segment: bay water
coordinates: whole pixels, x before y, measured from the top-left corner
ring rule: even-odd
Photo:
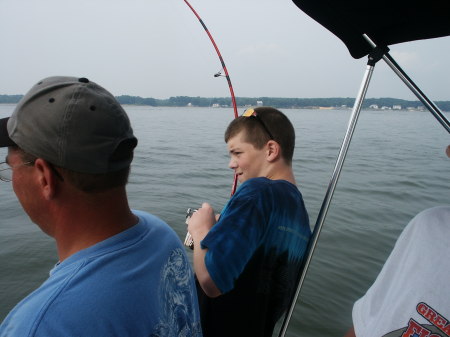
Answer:
[[[450,160],[445,155],[445,147],[450,144],[450,136],[428,111],[362,111],[344,167],[286,336],[322,337],[327,336],[342,336],[352,324],[351,313],[353,302],[364,294],[377,275],[401,231],[412,217],[426,208],[450,203]],[[230,196],[233,173],[228,167],[228,156],[223,137],[224,130],[233,117],[232,109],[187,107],[183,108],[125,106],[139,141],[127,190],[132,208],[150,212],[165,220],[183,240],[186,232],[185,212],[188,207],[198,208],[204,201],[210,202],[218,213]],[[13,192],[10,183],[0,182],[0,322],[16,303],[42,283],[57,260],[54,242],[37,228],[24,213]],[[284,109],[295,127],[297,138],[293,166],[299,188],[303,195],[313,227],[328,186],[351,111],[347,110],[324,110]],[[0,105],[0,118],[10,115],[15,105]],[[4,157],[7,153],[2,149],[0,155]]]

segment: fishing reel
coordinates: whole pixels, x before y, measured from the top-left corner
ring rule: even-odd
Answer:
[[[192,237],[190,233],[188,231],[187,233],[184,241],[184,245],[188,247],[193,250],[194,248],[194,242]],[[186,218],[185,223],[188,224],[191,217],[193,213],[197,211],[197,209],[188,208],[186,211]]]

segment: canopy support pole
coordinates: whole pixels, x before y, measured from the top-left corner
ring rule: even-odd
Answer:
[[[295,293],[291,301],[289,310],[286,314],[282,325],[280,329],[279,337],[284,337],[291,318],[311,261],[316,246],[334,193],[350,144],[360,113],[361,109],[373,72],[375,64],[379,61],[386,50],[377,47],[369,56],[369,60],[367,66],[350,118],[345,136],[339,153],[331,179],[323,202],[306,252],[307,256],[303,259],[303,263],[301,267],[301,272]]]
[[[317,219],[307,250],[307,255],[302,264],[301,271],[295,293],[291,301],[289,310],[286,314],[282,325],[278,337],[284,337],[291,318],[308,270],[315,249],[335,190],[350,144],[367,90],[372,76],[375,64],[382,58],[387,64],[400,78],[449,133],[450,133],[450,123],[437,106],[430,100],[426,96],[415,84],[388,53],[389,48],[376,46],[372,40],[364,33],[364,38],[374,49],[369,55],[369,59],[364,77],[354,105],[347,129],[333,172],[328,188]]]
[[[402,69],[390,55],[387,51],[382,57],[387,64],[399,77],[415,95],[434,116],[443,127],[450,133],[450,124],[449,120],[445,117],[438,107],[430,100],[428,98],[416,85]],[[376,46],[372,40],[365,34],[362,35],[370,45],[374,48],[376,48]]]

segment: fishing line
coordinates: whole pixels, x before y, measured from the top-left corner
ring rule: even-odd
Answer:
[[[214,77],[219,77],[223,76],[226,77],[231,95],[232,103],[234,110],[234,118],[237,118],[238,116],[237,106],[233,88],[229,74],[224,61],[218,48],[212,36],[203,21],[194,9],[187,0],[183,0],[186,4],[191,10],[197,18],[201,24],[208,36],[214,47],[216,51],[222,66],[222,69],[226,75],[222,75],[220,71],[214,74]],[[237,185],[237,175],[235,174],[231,192],[231,197],[235,193]]]

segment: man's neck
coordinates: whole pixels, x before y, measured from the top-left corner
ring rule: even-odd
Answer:
[[[68,200],[57,209],[54,214],[58,214],[54,229],[54,237],[56,241],[60,261],[64,260],[76,252],[94,245],[124,231],[138,223],[138,219],[131,211],[128,205],[127,199],[124,191],[120,192],[110,193],[98,194],[83,198],[72,198]]]

